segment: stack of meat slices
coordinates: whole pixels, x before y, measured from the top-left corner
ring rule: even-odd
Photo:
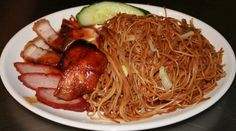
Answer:
[[[85,101],[82,97],[79,97],[75,99],[70,101],[66,101],[58,98],[54,95],[54,93],[61,78],[61,76],[62,72],[55,67],[47,65],[39,64],[35,64],[27,62],[15,62],[14,65],[16,69],[20,74],[18,78],[25,86],[31,89],[36,91],[36,96],[38,100],[39,101],[54,108],[64,109],[69,110],[78,111],[82,112],[83,111],[89,110],[89,103]]]
[[[95,88],[99,78],[104,71],[107,64],[106,56],[98,48],[100,43],[99,36],[97,33],[95,28],[87,27],[82,27],[72,18],[69,20],[63,20],[60,32],[57,32],[53,29],[48,20],[44,19],[39,20],[34,24],[33,29],[37,34],[37,37],[27,43],[21,53],[21,55],[25,62],[15,62],[14,65],[16,69],[20,74],[18,78],[25,86],[35,91],[37,100],[54,108],[56,108],[77,111],[81,112],[91,110],[90,105],[83,97],[83,95],[93,92]]]

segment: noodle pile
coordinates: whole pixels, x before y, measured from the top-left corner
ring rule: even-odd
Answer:
[[[179,20],[173,18],[154,15],[143,16],[139,16],[124,14],[119,14],[104,23],[99,32],[103,40],[103,43],[100,48],[106,55],[109,62],[106,71],[101,77],[95,91],[89,95],[89,101],[93,107],[93,111],[87,114],[92,118],[98,115],[101,118],[109,119],[116,122],[132,121],[150,117],[157,114],[172,112],[179,108],[184,108],[207,99],[204,96],[216,87],[216,81],[225,76],[222,63],[223,48],[216,52],[214,48],[202,34],[200,30],[194,27],[191,20],[189,25],[185,19]],[[164,69],[167,81],[160,77],[160,68]]]

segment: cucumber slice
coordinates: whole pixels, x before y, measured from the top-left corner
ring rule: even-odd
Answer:
[[[91,5],[89,5],[83,8],[82,9],[76,16],[77,21],[83,26],[91,25],[96,24],[101,24],[105,21],[114,16],[118,13],[122,13],[133,14],[140,16],[141,16],[149,14],[151,13],[143,9],[127,4],[119,2],[103,1],[104,2],[95,3]]]

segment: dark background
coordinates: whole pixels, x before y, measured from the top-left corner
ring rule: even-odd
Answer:
[[[137,3],[149,4],[169,8],[188,14],[201,20],[213,27],[223,35],[231,45],[235,53],[236,50],[235,19],[236,8],[233,0],[120,0],[120,2]],[[63,9],[96,2],[97,1],[85,0],[14,0],[0,0],[0,51],[2,52],[3,48],[14,34],[22,28],[38,18]],[[203,112],[193,117],[178,123],[152,130],[165,131],[223,131],[231,131],[236,129],[236,88],[235,90],[236,82],[234,78],[234,81],[227,93],[215,104],[211,107]],[[78,129],[66,126],[50,121],[31,112],[22,106],[13,99],[7,91],[0,80],[0,130],[22,130],[26,131],[30,130],[37,131],[46,130],[55,131],[76,130],[80,130]]]

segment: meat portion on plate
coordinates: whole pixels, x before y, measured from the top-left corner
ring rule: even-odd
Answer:
[[[55,88],[53,88],[39,87],[36,92],[36,94],[37,100],[41,102],[54,108],[61,109],[77,111],[79,112],[88,111],[90,110],[90,105],[86,100],[81,97],[77,97],[76,99],[70,101],[66,101],[58,98],[54,96]]]
[[[62,73],[61,70],[60,70],[57,68],[56,67],[42,64],[36,64],[28,62],[16,62],[15,61],[14,66],[16,69],[20,74],[31,73],[40,73],[51,74],[49,73],[54,74],[60,74]]]
[[[60,62],[61,67],[64,71],[62,78],[59,83],[57,89],[54,94],[58,97],[65,100],[71,100],[88,93],[90,93],[94,90],[96,86],[100,76],[104,71],[108,62],[106,57],[104,53],[102,52],[94,45],[82,40],[78,40],[73,43],[68,48],[64,53],[62,57],[61,64]]]
[[[26,61],[34,63],[50,65],[56,66],[60,60],[61,57],[60,54],[59,54],[50,48],[44,41],[44,40],[38,37],[35,38],[27,43],[24,48],[21,52],[21,57]]]
[[[85,40],[90,42],[98,47],[99,47],[100,42],[100,38],[96,28],[91,26],[89,27],[81,27],[77,21],[76,21],[74,17],[71,17],[69,20],[65,19],[63,19],[60,31],[59,32],[63,40],[63,48],[65,51],[67,47],[76,40],[81,39]]]
[[[77,21],[72,17],[68,20],[64,18],[59,32],[56,32],[54,28],[51,25],[48,20],[44,19],[41,19],[34,23],[33,28],[33,29],[37,35],[37,37],[27,43],[24,48],[21,52],[21,56],[25,61],[40,64],[44,64],[48,65],[57,66],[61,58],[61,55],[70,45],[72,43],[76,40],[81,39],[88,41],[99,47],[100,42],[100,38],[96,30],[96,28],[90,27],[81,27]]]
[[[63,49],[63,41],[60,35],[53,29],[48,20],[44,19],[40,19],[40,20],[34,23],[33,29],[37,34],[40,38],[41,38],[52,48],[57,51],[62,51]]]
[[[26,62],[15,62],[14,65],[17,71],[21,74],[18,78],[25,86],[36,91],[36,96],[39,101],[52,107],[70,110],[81,111],[89,110],[90,105],[83,97],[84,94],[92,93],[96,87],[99,78],[104,71],[108,62],[105,54],[98,49],[100,42],[100,38],[95,27],[92,26],[88,27],[82,27],[72,17],[68,20],[64,19],[59,32],[56,32],[50,24],[48,20],[44,19],[37,20],[33,26],[33,30],[36,32],[37,36],[26,44],[21,52],[21,56]]]
[[[37,73],[23,73],[25,74],[21,74],[18,78],[25,86],[31,89],[35,90],[39,89],[37,88],[39,87],[56,88],[57,87],[59,82],[61,78],[61,75],[59,74],[53,74]]]

